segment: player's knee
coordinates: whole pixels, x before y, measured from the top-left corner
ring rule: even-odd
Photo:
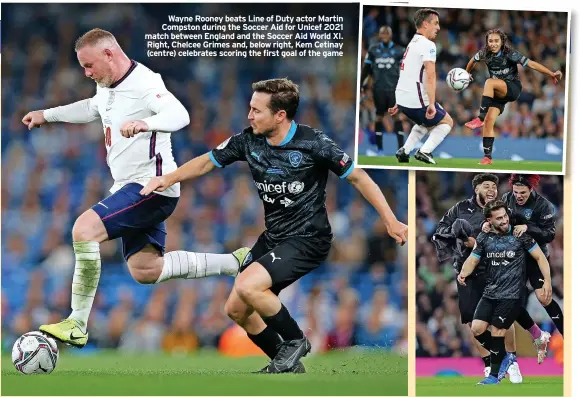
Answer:
[[[245,315],[246,311],[244,311],[240,302],[234,302],[231,300],[227,300],[224,306],[224,309],[229,318],[238,324],[243,323],[245,319]]]
[[[536,295],[538,300],[544,307],[547,306],[551,303],[552,299],[551,297],[549,298],[542,295],[541,295],[540,291],[536,290]]]
[[[158,280],[160,276],[160,272],[156,270],[152,269],[141,269],[137,270],[132,270],[131,273],[135,281],[141,284],[155,284],[157,280]]]
[[[476,323],[478,322],[473,322],[471,325],[471,330],[472,334],[476,337],[480,335],[485,332],[485,327],[480,324]]]
[[[151,260],[145,261],[140,259],[137,254],[136,254],[128,258],[129,270],[134,280],[141,284],[152,284],[156,283],[160,276],[162,271],[163,265],[163,260],[160,256],[159,260]]]
[[[92,241],[101,242],[107,239],[107,233],[101,220],[95,211],[89,210],[79,216],[73,225],[72,234],[73,241],[78,242]]]
[[[252,298],[254,295],[256,291],[256,289],[248,282],[240,280],[240,282],[236,282],[235,285],[236,292],[240,299],[246,303],[251,302]]]

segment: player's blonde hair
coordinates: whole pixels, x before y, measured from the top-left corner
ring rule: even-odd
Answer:
[[[88,46],[93,46],[105,40],[117,44],[117,42],[113,34],[105,30],[99,28],[95,28],[87,32],[78,38],[75,43],[75,52],[77,52],[82,48]]]

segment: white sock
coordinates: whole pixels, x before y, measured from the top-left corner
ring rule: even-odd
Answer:
[[[426,127],[421,126],[417,125],[414,125],[403,147],[406,154],[410,154],[413,149],[414,149],[418,142],[420,142],[425,135],[428,131]]]
[[[171,279],[180,278],[189,279],[202,278],[222,274],[229,275],[234,277],[238,274],[239,266],[238,260],[231,254],[223,254],[201,253],[182,251],[173,251],[164,254],[164,264],[161,274],[156,283],[159,283]]]
[[[426,153],[432,153],[437,147],[444,139],[448,135],[451,130],[451,126],[448,124],[439,124],[433,128],[430,132],[429,137],[422,147],[420,149],[421,152]]]
[[[75,267],[72,285],[71,306],[72,312],[69,318],[74,318],[79,324],[85,333],[88,320],[100,278],[101,269],[100,248],[99,243],[95,242],[73,242],[73,246],[75,255]]]

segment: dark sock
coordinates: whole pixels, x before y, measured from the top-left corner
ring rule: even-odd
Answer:
[[[492,137],[483,137],[483,148],[485,157],[492,158],[492,154],[494,139],[496,138]]]
[[[481,121],[484,121],[485,117],[487,114],[490,105],[493,99],[494,98],[490,97],[484,95],[482,98],[479,116],[478,116]]]
[[[564,333],[563,318],[563,313],[559,305],[556,301],[552,300],[550,304],[544,307],[546,311],[550,316],[552,321],[556,326],[563,337]]]
[[[490,367],[491,365],[491,358],[489,354],[488,356],[482,357],[482,361],[484,362],[484,366],[486,367]]]
[[[534,323],[533,319],[531,317],[527,311],[526,308],[522,307],[518,316],[516,319],[517,323],[523,328],[527,330],[528,330],[533,327]]]
[[[480,343],[483,347],[489,351],[491,344],[492,338],[491,334],[489,330],[486,330],[485,332],[475,337]]]
[[[285,341],[289,340],[302,339],[304,335],[295,320],[292,318],[287,309],[283,304],[281,308],[278,313],[271,317],[267,317],[263,318],[268,327],[270,327],[282,337]]]
[[[500,337],[492,336],[490,351],[491,355],[491,375],[497,378],[498,376],[500,367],[506,353],[505,346],[505,337]]]
[[[404,146],[403,126],[402,121],[398,120],[396,120],[394,124],[394,131],[396,135],[399,149]]]
[[[382,151],[383,149],[383,133],[381,132],[375,132],[375,135],[377,147],[379,151]]]
[[[277,345],[282,342],[282,339],[278,333],[274,331],[271,327],[267,326],[260,334],[254,335],[247,333],[250,340],[266,353],[270,359],[274,359],[278,352]]]

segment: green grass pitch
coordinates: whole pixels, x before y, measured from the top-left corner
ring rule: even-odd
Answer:
[[[422,167],[426,169],[433,168],[479,169],[484,170],[525,171],[534,172],[534,171],[560,173],[563,171],[561,162],[523,161],[499,160],[493,160],[493,165],[482,165],[478,164],[480,160],[476,159],[457,158],[447,159],[435,158],[437,165],[431,165],[420,162],[411,157],[409,163],[399,163],[394,156],[370,156],[358,155],[358,165],[363,166],[367,165],[380,166]]]
[[[558,376],[545,377],[537,376],[524,377],[523,384],[511,384],[507,378],[498,385],[478,385],[476,384],[484,378],[483,377],[425,377],[417,378],[416,383],[416,396],[511,396],[563,396],[563,376]]]
[[[264,366],[267,362],[266,358],[255,357],[234,359],[224,357],[212,352],[203,352],[189,356],[148,355],[136,356],[124,356],[118,352],[98,353],[94,355],[80,355],[62,354],[54,372],[48,375],[25,376],[15,370],[9,356],[2,355],[1,384],[1,395],[146,395],[356,395],[407,395],[408,358],[379,352],[350,351],[308,356],[303,360],[307,374],[288,374],[270,375],[249,373]]]

